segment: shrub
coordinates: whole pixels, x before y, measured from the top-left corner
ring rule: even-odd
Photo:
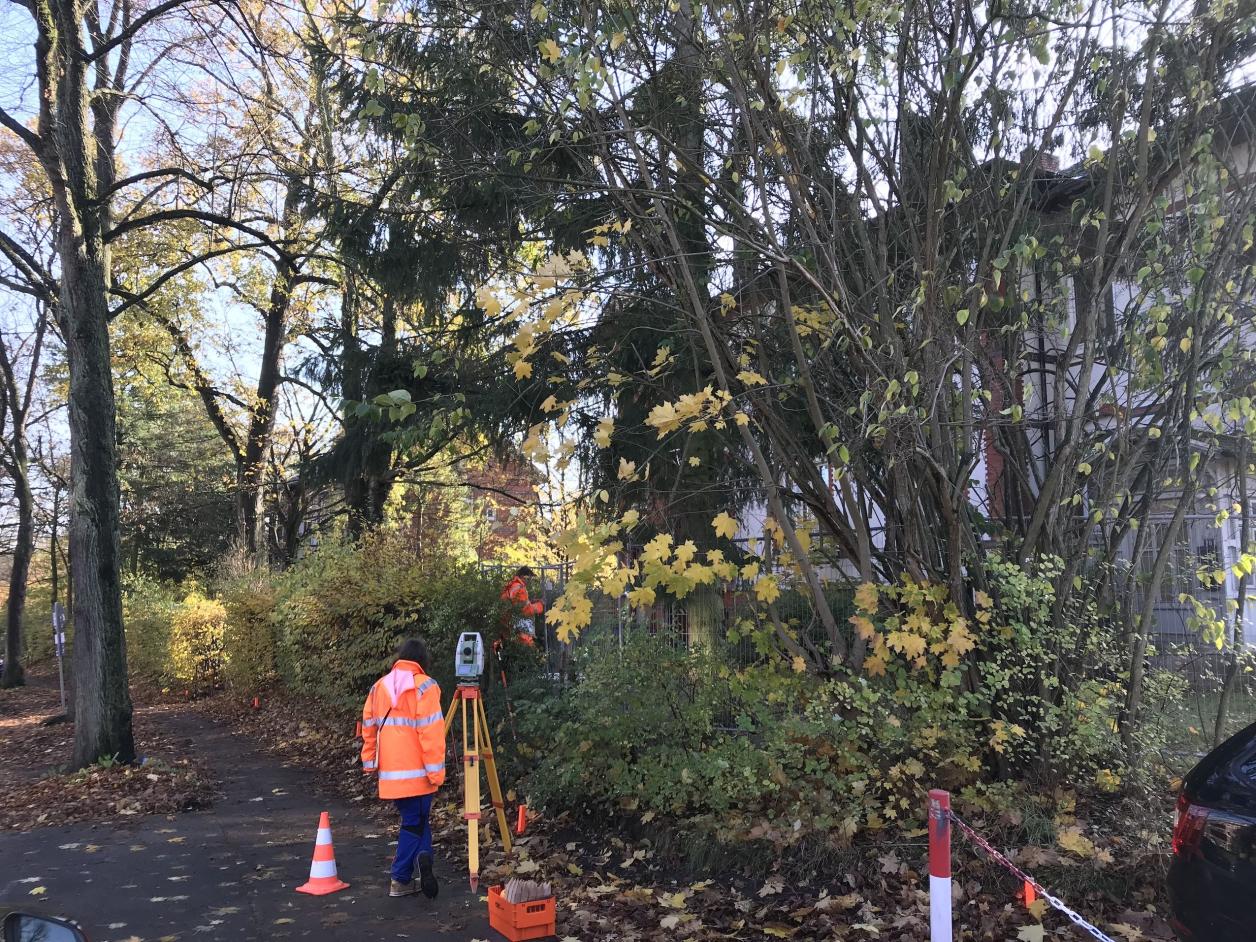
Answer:
[[[579,672],[580,684],[531,713],[526,733],[546,749],[528,783],[529,796],[543,807],[602,815],[632,809],[730,844],[758,837],[779,847],[805,841],[841,846],[857,833],[920,818],[924,791],[941,786],[986,806],[1059,786],[1115,790],[1128,775],[1114,721],[1122,698],[1111,631],[1088,605],[1057,613],[1052,588],[1055,569],[1030,574],[1011,564],[991,566],[1002,578],[991,597],[979,592],[977,617],[969,624],[939,601],[930,587],[909,582],[875,592],[860,590],[851,624],[871,643],[863,671],[836,664],[826,676],[796,670],[802,663],[772,653],[770,629],[743,628],[762,660],[742,669],[717,645],[699,652],[675,651],[651,638],[632,638],[622,655],[613,650],[591,651]],[[1021,783],[1015,790],[990,788],[1001,780]],[[966,651],[976,651],[972,670],[962,667]]]
[[[275,619],[276,589],[267,576],[260,574],[248,574],[220,585],[218,596],[226,615],[223,641],[225,656],[225,679],[232,688],[244,692],[253,692],[270,687],[276,681],[279,635]]]
[[[771,661],[737,671],[720,650],[675,651],[667,643],[641,635],[628,641],[623,654],[604,650],[583,666],[581,683],[528,716],[528,741],[545,742],[544,756],[528,781],[528,795],[542,807],[601,815],[628,810],[670,821],[727,845],[758,839],[781,847],[809,841],[842,848],[860,830],[874,830],[919,815],[921,793],[929,787],[963,788],[978,780],[982,747],[980,725],[964,720],[962,694],[930,683],[899,687],[854,676],[824,679],[794,672],[787,663]]]
[[[169,654],[169,666],[172,679],[198,690],[219,686],[222,680],[224,663],[224,639],[227,621],[226,609],[220,601],[209,598],[193,589],[174,610],[170,623]]]
[[[29,588],[23,618],[24,657],[28,665],[55,657],[52,633],[51,613],[52,607],[50,586],[45,582],[32,582]],[[69,653],[68,644],[72,638],[72,626],[67,625],[67,657]]]
[[[131,577],[126,584],[123,600],[123,610],[127,649],[128,669],[133,676],[158,684],[174,678],[170,659],[171,626],[178,599],[175,589],[170,585],[145,577]]]
[[[277,663],[282,682],[295,692],[316,698],[346,712],[359,710],[369,686],[389,668],[398,642],[415,633],[427,641],[432,657],[432,672],[448,696],[454,682],[452,669],[454,645],[461,631],[478,631],[491,643],[503,623],[499,584],[472,569],[418,560],[402,541],[388,534],[375,534],[354,545],[325,545],[277,580],[274,620],[279,638]],[[519,669],[535,667],[535,659],[521,658]],[[486,684],[486,704],[492,708],[490,685]]]

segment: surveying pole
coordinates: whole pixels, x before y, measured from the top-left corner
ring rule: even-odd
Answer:
[[[481,805],[479,770],[482,759],[505,853],[510,853],[512,845],[505,812],[503,797],[493,752],[490,733],[479,681],[485,662],[484,644],[479,633],[463,632],[457,644],[455,659],[455,674],[460,679],[447,714],[452,725],[455,715],[461,719],[463,752],[464,814],[468,829],[469,882],[473,891],[478,890],[479,870],[479,828]]]

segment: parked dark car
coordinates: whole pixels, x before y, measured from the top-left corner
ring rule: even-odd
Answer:
[[[1256,939],[1256,724],[1252,724],[1209,753],[1186,777],[1177,806],[1177,819],[1172,838],[1173,855],[1168,877],[1173,929],[1187,942],[1251,942]]]
[[[13,911],[0,906],[0,916],[3,916],[0,932],[4,942],[87,942],[85,934],[71,921],[59,918]]]

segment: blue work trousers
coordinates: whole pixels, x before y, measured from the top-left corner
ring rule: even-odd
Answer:
[[[434,794],[396,799],[394,803],[401,818],[397,849],[392,868],[392,878],[400,883],[410,883],[413,878],[417,858],[421,853],[431,855],[433,851],[432,835],[429,820]]]

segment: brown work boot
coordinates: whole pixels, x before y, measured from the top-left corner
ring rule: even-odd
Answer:
[[[407,883],[402,883],[394,879],[390,881],[390,886],[389,897],[403,897],[413,895],[419,892],[419,888],[415,885],[414,881]]]

